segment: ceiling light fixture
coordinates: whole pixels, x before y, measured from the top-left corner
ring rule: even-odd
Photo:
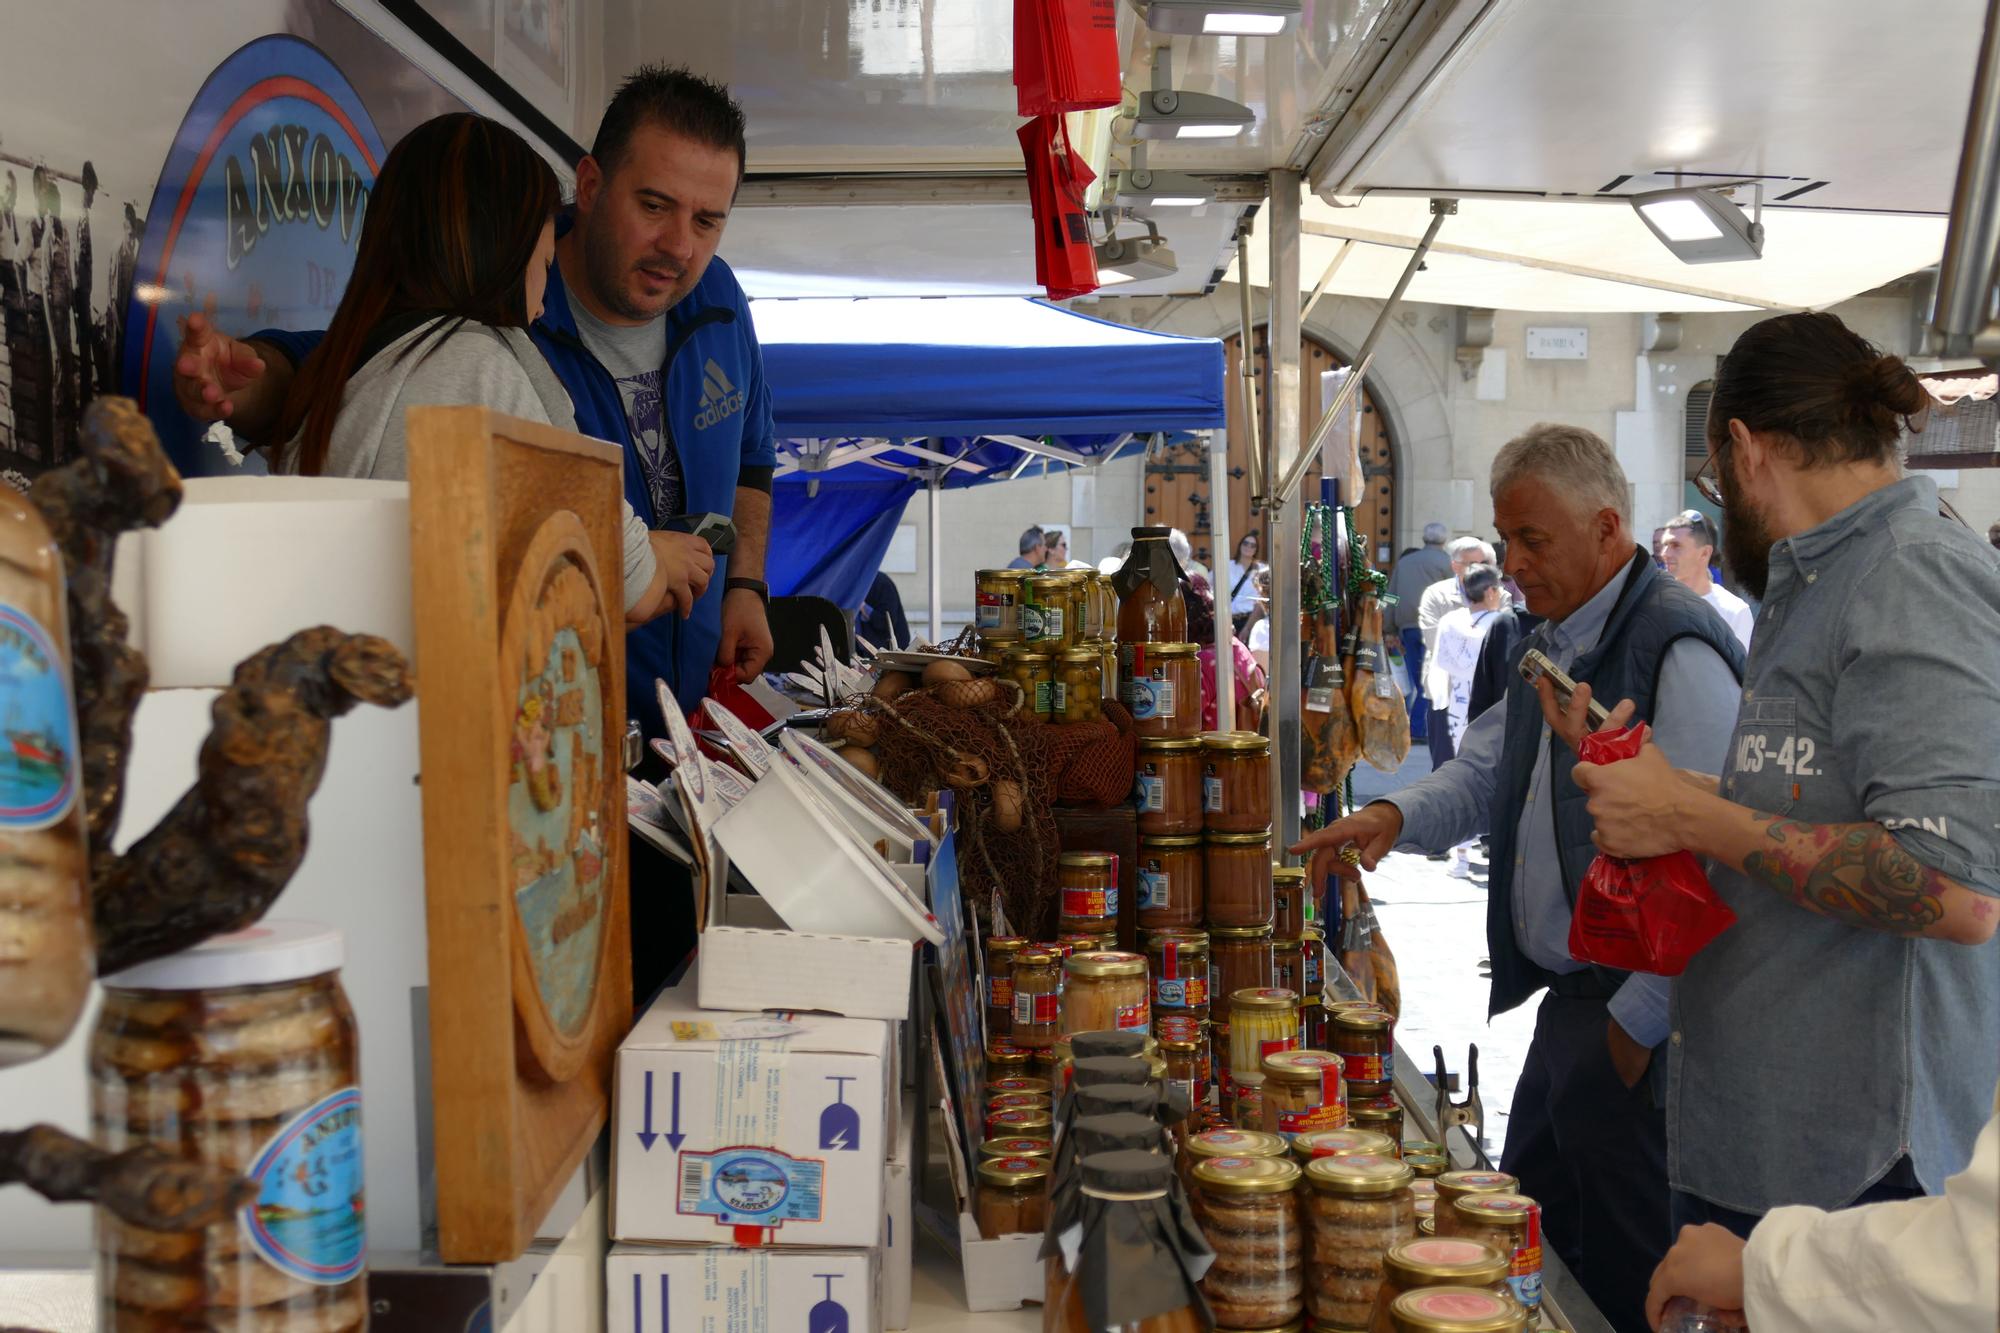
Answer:
[[[1272,36],[1284,31],[1301,12],[1301,0],[1134,0],[1149,28],[1157,32],[1185,35],[1205,35]]]
[[[1243,104],[1214,95],[1173,89],[1170,48],[1163,46],[1155,50],[1152,89],[1139,98],[1134,134],[1141,139],[1173,139],[1228,138],[1242,133],[1255,123],[1255,114]]]
[[[1177,258],[1165,245],[1157,229],[1147,221],[1147,237],[1119,238],[1113,222],[1106,239],[1094,246],[1100,287],[1110,286],[1169,277],[1178,271]]]
[[[1213,201],[1213,187],[1204,179],[1185,173],[1169,171],[1153,171],[1147,167],[1147,145],[1142,141],[1132,145],[1130,168],[1114,174],[1110,188],[1113,203],[1121,207],[1198,207]]]
[[[1667,189],[1631,195],[1628,200],[1643,223],[1682,263],[1697,264],[1746,261],[1761,258],[1764,238],[1761,222],[1761,183],[1737,182],[1721,185]],[[1722,192],[1747,183],[1753,186],[1755,215],[1748,215]]]

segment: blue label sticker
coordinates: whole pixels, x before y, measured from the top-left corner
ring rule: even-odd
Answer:
[[[1141,869],[1138,871],[1139,905],[1141,909],[1166,909],[1171,907],[1171,878],[1168,871]]]
[[[1161,979],[1156,982],[1155,1003],[1161,1008],[1181,1008],[1187,1006],[1186,993],[1186,980],[1179,980]]]
[[[0,698],[4,698],[4,743],[0,743],[0,830],[25,831],[47,828],[64,819],[74,806],[80,786],[74,710],[68,670],[47,630],[37,619],[17,607],[0,602]]]
[[[824,1162],[795,1158],[772,1150],[742,1147],[705,1152],[683,1152],[680,1156],[679,1213],[712,1216],[719,1225],[773,1227],[788,1221],[821,1221]]]
[[[335,1285],[354,1280],[363,1270],[365,1243],[360,1095],[357,1087],[348,1087],[328,1095],[294,1117],[254,1158],[245,1174],[259,1187],[256,1200],[240,1212],[240,1223],[253,1249],[287,1276],[318,1285]]]

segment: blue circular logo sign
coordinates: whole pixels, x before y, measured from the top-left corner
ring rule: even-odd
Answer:
[[[772,1163],[757,1157],[736,1157],[722,1162],[717,1170],[712,1187],[717,1200],[736,1213],[747,1214],[771,1213],[782,1205],[790,1191],[790,1183],[784,1173]]]

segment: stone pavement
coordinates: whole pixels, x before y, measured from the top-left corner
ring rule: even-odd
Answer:
[[[1420,854],[1392,852],[1365,881],[1400,971],[1404,1006],[1396,1035],[1408,1055],[1429,1072],[1434,1070],[1433,1046],[1443,1047],[1447,1069],[1464,1080],[1469,1045],[1478,1044],[1481,1099],[1485,1108],[1488,1153],[1497,1163],[1504,1140],[1508,1110],[1533,1031],[1534,1001],[1487,1022],[1488,983],[1478,965],[1487,953],[1485,935],[1486,892],[1483,862],[1474,854],[1472,881],[1451,878],[1447,862],[1430,861]],[[1396,775],[1383,774],[1363,763],[1354,772],[1355,798],[1361,805],[1421,778],[1431,770],[1428,750],[1418,743]]]

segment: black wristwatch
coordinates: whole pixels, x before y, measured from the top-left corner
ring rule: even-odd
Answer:
[[[763,580],[732,577],[725,580],[725,591],[748,590],[757,594],[767,609],[770,601],[770,594],[768,586]]]

